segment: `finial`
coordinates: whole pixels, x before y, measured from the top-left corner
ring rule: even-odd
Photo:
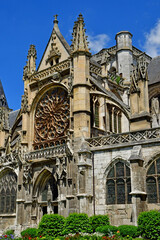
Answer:
[[[54,22],[53,20],[54,24],[57,23],[58,25],[58,20],[57,19],[58,15],[56,15],[58,14],[54,15]]]
[[[78,18],[79,22],[80,20],[83,21],[84,19],[82,14],[80,13]]]

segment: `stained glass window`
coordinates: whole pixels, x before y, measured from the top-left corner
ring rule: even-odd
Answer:
[[[108,180],[107,183],[107,202],[108,204],[112,204],[115,203],[115,184],[113,180]]]
[[[157,201],[157,193],[156,180],[153,178],[147,178],[147,189],[148,203],[156,203]]]
[[[160,203],[160,159],[158,159],[152,163],[149,168],[147,172],[146,185],[147,189],[147,193],[148,203]]]
[[[125,202],[125,184],[123,179],[118,179],[117,182],[117,204],[124,204]]]
[[[16,210],[16,204],[17,180],[16,174],[12,172],[8,172],[0,178],[0,213],[7,213],[5,214],[14,213]]]
[[[130,169],[124,162],[122,162],[121,160],[113,165],[108,173],[107,177],[106,188],[106,194],[107,204],[126,204],[126,203],[130,204],[131,202],[131,195],[129,194],[131,191]]]

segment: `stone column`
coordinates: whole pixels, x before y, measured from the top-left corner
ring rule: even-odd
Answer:
[[[82,213],[86,213],[89,215],[93,215],[93,212],[92,208],[93,204],[92,205],[93,195],[93,177],[92,164],[91,153],[89,149],[88,144],[84,141],[81,146],[80,150],[78,152],[79,157],[78,166],[78,194],[77,196],[79,200],[79,212]]]
[[[134,225],[137,225],[137,221],[139,213],[146,210],[146,200],[145,183],[145,175],[143,165],[144,161],[141,154],[141,147],[140,145],[138,146],[134,146],[131,154],[130,158],[129,158],[131,166],[131,193],[130,193],[132,196],[133,212],[132,210],[133,215],[133,219]]]

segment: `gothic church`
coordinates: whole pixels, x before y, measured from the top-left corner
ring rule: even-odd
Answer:
[[[128,224],[136,225],[138,214],[143,210],[159,209],[160,203],[160,77],[160,57],[152,58],[132,45],[132,34],[127,31],[122,31],[116,34],[116,42],[115,46],[103,49],[93,56],[90,52],[84,27],[84,20],[81,13],[73,26],[72,43],[70,47],[59,30],[57,16],[55,16],[53,29],[38,67],[36,69],[36,49],[34,45],[30,46],[23,75],[24,87],[24,92],[21,103],[21,109],[14,111],[10,111],[1,82],[0,86],[0,231],[2,232],[6,229],[14,229],[19,232],[28,227],[33,227],[37,226],[42,216],[47,213],[56,213],[66,216],[72,212],[86,213],[90,216],[96,214],[108,214],[112,225]]]

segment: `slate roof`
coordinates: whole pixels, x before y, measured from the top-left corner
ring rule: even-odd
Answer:
[[[148,69],[148,75],[149,81],[149,85],[154,84],[160,82],[160,56],[156,56],[158,57],[153,58],[149,64]]]
[[[20,110],[21,109],[17,110],[16,110],[9,113],[9,127],[12,128],[14,124]]]

